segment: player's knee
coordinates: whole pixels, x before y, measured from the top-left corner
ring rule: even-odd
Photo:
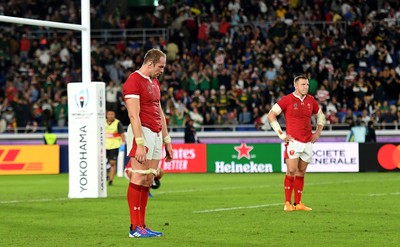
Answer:
[[[306,172],[306,170],[299,170],[296,172],[296,176],[303,176],[303,178]]]
[[[287,175],[291,176],[295,176],[295,175],[297,171],[296,169],[292,168],[288,168],[287,171]]]
[[[130,181],[136,184],[139,184],[145,186],[148,184],[147,179],[147,175],[141,174],[134,173],[136,174],[131,174]]]
[[[296,174],[296,172],[289,172],[289,170],[286,174],[289,176],[294,177]]]
[[[150,187],[152,184],[155,177],[155,175],[153,174],[148,174],[146,177],[145,185]]]
[[[148,186],[150,187],[154,179],[156,172],[156,171],[157,170],[149,168],[151,169],[143,170],[139,170],[127,169],[126,172],[127,177],[131,182],[143,185],[144,186]]]
[[[147,179],[152,181],[154,179],[155,175],[153,174],[148,174],[147,177]]]

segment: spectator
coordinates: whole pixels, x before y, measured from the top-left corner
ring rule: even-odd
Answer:
[[[363,78],[358,78],[358,80],[356,80],[356,82],[353,87],[353,91],[355,96],[359,98],[364,98],[364,97],[368,92],[369,91],[367,86]]]
[[[58,127],[63,127],[67,126],[68,120],[68,109],[67,98],[68,97],[64,96],[62,98],[61,96],[61,101],[58,103],[54,109],[54,116]]]
[[[362,116],[362,122],[365,124],[369,123],[371,120],[371,118],[369,114],[367,109],[364,109],[362,112],[361,118]]]
[[[337,102],[337,98],[336,97],[332,97],[331,102],[330,100],[326,107],[326,111],[329,116],[333,111],[336,114],[341,108],[340,103]]]
[[[219,97],[218,95],[216,103],[218,110],[218,114],[222,116],[222,115],[226,114],[228,110],[229,100],[226,94],[226,90],[224,85],[221,85],[219,92]]]
[[[17,127],[16,122],[15,113],[12,107],[7,107],[3,113],[2,115],[2,119],[4,119],[6,126],[7,132],[17,132]]]
[[[377,142],[375,130],[373,121],[369,121],[367,127],[367,133],[366,137],[365,142],[370,142],[375,143]]]
[[[30,45],[30,40],[28,39],[26,34],[23,34],[21,39],[20,42],[20,58],[22,62],[26,62],[27,61],[30,48],[31,44]]]
[[[200,83],[199,78],[197,71],[193,71],[191,74],[190,78],[189,79],[189,89],[188,87],[189,94],[193,94],[198,88],[198,84]]]
[[[195,107],[191,110],[193,111],[189,111],[189,115],[190,117],[193,121],[194,122],[193,125],[195,128],[200,128],[203,123],[204,119],[202,115],[199,112],[197,108],[198,107]]]
[[[16,98],[14,102],[10,103],[13,107],[15,114],[16,127],[18,128],[18,132],[24,132],[24,130],[32,120],[32,113],[31,108],[26,98]]]
[[[267,80],[271,80],[273,81],[275,80],[277,75],[277,70],[273,67],[275,66],[270,65],[269,67],[268,65],[268,68],[265,74],[265,76]]]
[[[179,53],[179,49],[177,44],[171,41],[167,43],[167,61],[170,62],[175,61],[177,58]]]
[[[2,117],[0,119],[0,133],[4,133],[7,129],[7,124],[6,120]]]
[[[194,126],[194,120],[192,119],[188,119],[186,125],[184,135],[184,142],[187,143],[195,143],[197,142],[196,137],[196,128]]]
[[[203,126],[210,126],[214,125],[214,121],[211,116],[211,113],[210,112],[206,112],[205,115],[203,123]],[[205,130],[210,130],[210,128],[206,128]]]
[[[367,128],[363,125],[361,121],[356,121],[355,126],[351,127],[350,133],[348,134],[347,139],[346,137],[347,142],[353,142],[364,143],[366,138],[367,132]]]
[[[321,85],[319,89],[318,91],[317,89],[316,98],[317,98],[319,103],[323,105],[327,105],[328,101],[330,98],[330,94],[328,90],[327,91],[324,85]]]
[[[356,118],[356,116],[354,115],[352,110],[348,108],[347,107],[346,113],[341,120],[341,123],[345,123],[349,125],[350,127],[354,126]]]
[[[13,82],[9,80],[6,81],[5,96],[8,101],[9,102],[13,102],[16,97],[18,93],[18,89],[15,87]]]
[[[247,107],[245,105],[242,109],[242,110],[239,114],[238,123],[241,124],[251,124],[252,122],[252,114],[249,112]],[[256,107],[255,109],[257,109]]]
[[[397,108],[393,105],[391,105],[388,111],[383,114],[382,119],[382,123],[385,125],[387,125],[386,129],[390,129],[394,128],[393,124],[397,125]]]
[[[337,112],[333,111],[330,111],[327,115],[327,117],[326,118],[328,123],[331,124],[336,124],[340,123],[339,119],[337,115]]]
[[[40,101],[41,107],[41,126],[47,127],[52,125],[52,113],[53,115],[52,101],[50,97],[46,92],[43,97]]]
[[[109,109],[115,112],[117,112],[118,103],[117,102],[117,96],[119,91],[120,93],[121,89],[118,85],[117,87],[116,83],[112,80],[110,80],[107,85],[106,88],[106,105],[107,109]]]
[[[325,55],[319,62],[319,69],[320,73],[324,74],[326,75],[322,78],[325,79],[331,79],[334,73],[334,67],[331,60]]]
[[[205,18],[200,18],[200,26],[199,26],[197,38],[199,43],[201,46],[205,46],[207,43],[209,39],[210,26],[209,25],[204,19]]]
[[[44,142],[47,145],[53,145],[57,143],[57,138],[56,134],[53,133],[52,128],[50,125],[49,127],[47,127],[46,131],[43,136]]]

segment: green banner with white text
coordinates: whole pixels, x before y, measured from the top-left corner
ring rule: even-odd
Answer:
[[[269,144],[261,144],[242,143],[238,144],[207,144],[207,173],[264,173],[281,172],[281,147],[279,143]]]

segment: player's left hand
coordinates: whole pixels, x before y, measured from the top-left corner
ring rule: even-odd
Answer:
[[[165,162],[171,162],[173,158],[173,151],[171,143],[167,143],[169,144],[165,144],[165,152],[166,150]]]
[[[311,141],[311,143],[315,143],[319,138],[321,134],[320,132],[317,132],[313,133]]]

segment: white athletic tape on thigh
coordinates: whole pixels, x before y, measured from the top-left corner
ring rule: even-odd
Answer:
[[[146,170],[136,170],[130,169],[132,172],[137,173],[148,175],[149,174],[155,174],[153,175],[157,176],[157,170],[152,168],[150,168]]]
[[[128,176],[127,171],[131,171],[130,167],[129,169],[125,169],[124,173],[123,173],[125,178],[129,181],[130,181],[130,177]]]

